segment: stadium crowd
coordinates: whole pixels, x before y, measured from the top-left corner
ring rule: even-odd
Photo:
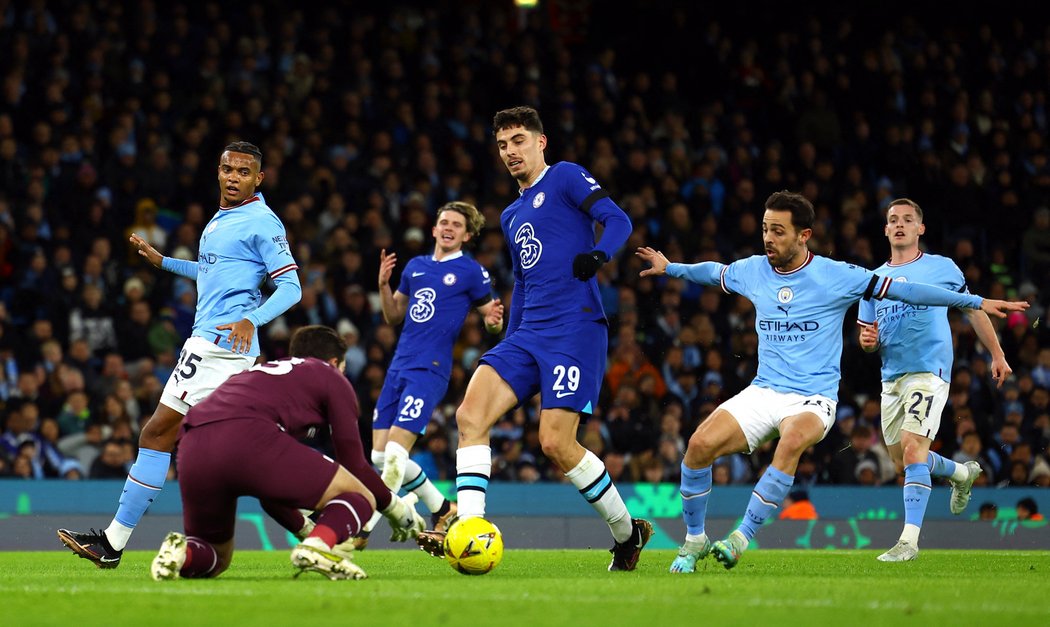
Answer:
[[[194,283],[145,265],[127,239],[136,232],[168,256],[195,260],[201,227],[216,208],[215,157],[230,140],[249,140],[264,149],[262,192],[286,226],[304,286],[300,304],[259,331],[266,358],[285,357],[291,330],[306,324],[331,324],[348,340],[347,370],[369,418],[399,333],[383,321],[376,292],[380,250],[395,250],[402,261],[429,251],[435,208],[450,200],[470,200],[482,210],[489,224],[473,250],[507,303],[513,279],[497,217],[516,191],[493,148],[490,117],[499,108],[527,103],[541,111],[549,140],[548,161],[570,160],[586,166],[631,217],[635,230],[625,250],[598,274],[611,337],[603,404],[581,430],[582,443],[601,457],[615,481],[677,481],[685,438],[716,405],[748,384],[757,365],[754,311],[747,300],[676,280],[641,279],[633,249],[643,244],[661,249],[674,261],[731,260],[760,252],[762,201],[777,189],[800,191],[817,207],[812,251],[873,269],[888,257],[883,211],[892,198],[907,196],[924,207],[928,250],[954,258],[975,293],[1028,300],[1032,308],[995,323],[1014,376],[999,390],[989,376],[988,357],[960,312],[950,312],[956,352],[950,399],[934,449],[950,458],[981,463],[980,485],[1050,485],[1050,337],[1041,323],[1050,300],[1050,148],[1047,144],[1050,30],[1037,31],[1020,16],[975,25],[957,16],[892,13],[864,20],[829,11],[818,18],[797,17],[772,2],[754,3],[778,18],[757,22],[737,7],[655,5],[626,27],[591,1],[550,2],[527,12],[508,3],[400,3],[363,12],[356,3],[324,4],[316,12],[265,3],[0,0],[0,477],[123,478],[134,455],[134,437],[156,403],[194,319]],[[880,437],[879,357],[861,352],[849,315],[836,428],[799,463],[796,485],[897,483]],[[475,312],[464,326],[445,403],[414,456],[435,480],[455,476],[455,408],[480,354],[499,338],[486,337]],[[541,451],[533,404],[506,415],[493,432],[494,480],[563,481]],[[716,463],[714,483],[751,483],[771,457],[764,449]]]

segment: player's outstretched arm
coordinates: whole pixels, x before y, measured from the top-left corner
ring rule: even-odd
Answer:
[[[137,248],[139,255],[145,258],[156,268],[161,268],[163,257],[157,250],[141,237],[134,233],[132,233],[128,240]]]
[[[991,366],[992,377],[997,383],[997,387],[1001,388],[1005,381],[1012,373],[1012,369],[1007,362],[995,330],[986,312],[975,310],[967,310],[967,315],[973,327],[978,338],[988,350],[992,357]]]
[[[1009,312],[1022,312],[1028,309],[1031,305],[1026,301],[1007,301],[988,299],[983,299],[980,308],[980,310],[989,315],[993,315],[1000,318],[1005,318]]]
[[[650,247],[639,247],[636,252],[637,256],[652,266],[641,271],[639,276],[659,276],[666,273],[666,269],[670,262],[661,251],[656,250]]]

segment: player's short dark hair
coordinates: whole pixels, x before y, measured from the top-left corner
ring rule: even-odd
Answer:
[[[243,141],[237,141],[229,144],[224,148],[224,152],[234,152],[252,155],[257,161],[261,169],[263,156],[260,148],[249,142]]]
[[[348,348],[344,339],[338,334],[336,330],[324,325],[309,325],[300,328],[292,335],[289,346],[289,352],[291,356],[304,358],[311,357],[326,361],[333,358],[342,361]]]
[[[897,205],[906,205],[912,207],[918,217],[920,224],[923,220],[923,212],[919,204],[912,200],[903,197],[892,200],[887,206],[887,211],[891,208]]]
[[[535,132],[539,134],[543,134],[543,125],[538,113],[534,108],[527,106],[519,106],[499,111],[495,114],[493,122],[493,135],[504,129],[518,127],[523,127],[527,130]]]
[[[812,229],[815,219],[815,213],[812,203],[801,194],[784,190],[771,194],[766,201],[764,206],[766,210],[790,211],[792,216],[791,222],[797,231]]]
[[[451,201],[440,207],[437,212],[438,217],[443,211],[453,211],[459,213],[465,218],[467,230],[473,238],[479,236],[486,223],[484,216],[478,210],[474,204],[461,201]]]

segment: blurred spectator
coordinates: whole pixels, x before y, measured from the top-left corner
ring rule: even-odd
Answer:
[[[984,521],[994,521],[998,516],[998,508],[993,502],[986,502],[981,504],[979,508],[978,519]]]
[[[1025,497],[1018,501],[1016,508],[1018,520],[1025,521],[1045,521],[1044,517],[1038,510],[1037,504],[1033,498],[1029,497]]]
[[[805,490],[794,490],[787,495],[784,501],[782,510],[779,515],[779,519],[784,520],[814,520],[818,519],[818,515],[817,511],[810,500],[808,494]]]

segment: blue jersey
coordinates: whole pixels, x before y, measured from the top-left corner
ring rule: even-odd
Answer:
[[[858,323],[867,327],[877,320],[879,327],[879,341],[882,360],[882,380],[892,381],[907,373],[930,372],[949,383],[953,359],[953,346],[946,308],[883,301],[877,302],[863,301],[858,312]],[[897,265],[886,263],[875,270],[879,275],[890,277],[896,282],[914,282],[937,286],[954,291],[967,292],[963,273],[950,258],[920,252],[918,257],[912,261]]]
[[[161,267],[197,280],[197,306],[192,335],[204,338],[224,348],[229,346],[225,341],[230,331],[215,329],[218,325],[237,322],[247,317],[257,327],[248,356],[259,356],[258,328],[271,320],[297,301],[282,302],[280,307],[260,307],[262,300],[260,288],[267,277],[273,279],[280,291],[283,283],[293,284],[296,296],[301,290],[297,273],[298,267],[290,251],[283,224],[265,202],[261,194],[257,193],[239,205],[220,209],[206,225],[200,240],[198,261],[194,263],[165,258]]]
[[[848,308],[857,300],[889,298],[911,302],[971,307],[980,307],[981,299],[920,284],[897,284],[866,269],[809,253],[806,263],[791,272],[781,272],[771,267],[765,256],[755,256],[726,265],[710,262],[692,265],[670,264],[667,268],[667,275],[712,285],[720,284],[725,293],[745,295],[756,308],[756,330],[759,340],[759,367],[753,384],[780,392],[825,396],[836,401],[840,375],[843,319]]]
[[[398,291],[408,297],[405,321],[390,369],[427,369],[442,375],[447,379],[451,373],[452,349],[470,308],[479,307],[493,299],[490,275],[475,259],[461,252],[438,261],[430,255],[419,256],[410,260],[402,273]]]
[[[630,221],[590,174],[578,164],[561,162],[548,167],[530,187],[520,191],[520,196],[502,212],[501,224],[513,263],[515,289],[508,335],[520,325],[532,328],[548,328],[579,320],[605,320],[596,280],[581,281],[574,278],[572,268],[575,255],[595,250],[595,220],[607,226],[599,248],[610,258],[623,244],[630,234]]]

